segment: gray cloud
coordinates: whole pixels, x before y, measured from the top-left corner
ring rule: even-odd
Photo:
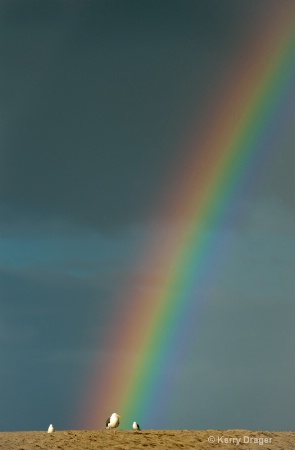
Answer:
[[[1,115],[3,119],[0,195],[2,203],[31,216],[33,220],[41,214],[50,217],[65,218],[105,230],[138,220],[145,219],[175,163],[192,114],[198,105],[194,120],[201,114],[208,90],[212,91],[222,76],[226,76],[226,63],[234,54],[234,49],[227,44],[233,41],[232,34],[241,33],[241,28],[237,29],[235,20],[245,27],[245,14],[251,19],[251,8],[231,8],[234,17],[218,14],[224,10],[215,1],[213,9],[204,2],[196,3],[188,2],[186,8],[179,10],[180,3],[170,2],[168,15],[166,3],[144,3],[139,8],[134,1],[123,5],[110,2],[43,2],[43,7],[29,1],[24,8],[13,2],[2,4],[2,32],[3,68],[0,89],[2,98]]]

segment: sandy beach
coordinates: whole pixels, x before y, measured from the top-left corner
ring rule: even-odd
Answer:
[[[224,450],[237,448],[250,449],[277,450],[290,450],[295,448],[295,432],[275,432],[240,430],[204,430],[200,431],[184,430],[149,430],[138,432],[133,431],[109,430],[64,430],[49,434],[45,431],[7,432],[0,432],[0,450],[34,450],[49,449],[71,450],[114,449],[118,450],[155,449],[201,449],[205,450],[216,449]]]

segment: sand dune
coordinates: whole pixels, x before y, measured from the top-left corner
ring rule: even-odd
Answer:
[[[149,430],[140,432],[130,431],[112,430],[108,431],[76,430],[69,431],[65,430],[49,434],[45,431],[11,432],[0,432],[0,450],[40,450],[45,449],[52,450],[56,449],[65,450],[106,450],[110,449],[123,450],[150,449],[179,449],[226,450],[240,448],[244,449],[283,450],[290,450],[295,449],[295,432],[275,432],[240,430],[208,430],[204,431],[170,430]]]

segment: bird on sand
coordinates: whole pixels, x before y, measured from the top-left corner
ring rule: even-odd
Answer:
[[[139,425],[140,424],[138,424],[135,422],[133,422],[133,426],[132,424],[133,429],[137,431],[141,431],[141,429]]]
[[[48,428],[48,433],[53,433],[55,430],[54,426],[51,424],[50,424]]]
[[[116,413],[114,413],[107,419],[106,424],[106,429],[112,429],[117,428],[120,422],[119,419],[121,416]]]

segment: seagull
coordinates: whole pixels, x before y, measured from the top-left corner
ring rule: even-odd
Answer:
[[[54,426],[51,424],[50,424],[48,428],[48,433],[53,433],[55,430]]]
[[[133,426],[132,424],[133,429],[137,431],[141,431],[141,429],[139,425],[140,424],[138,424],[135,422],[133,422]]]
[[[117,427],[118,427],[119,423],[120,423],[119,419],[121,416],[116,413],[114,413],[107,419],[106,424],[106,429],[113,429]]]

